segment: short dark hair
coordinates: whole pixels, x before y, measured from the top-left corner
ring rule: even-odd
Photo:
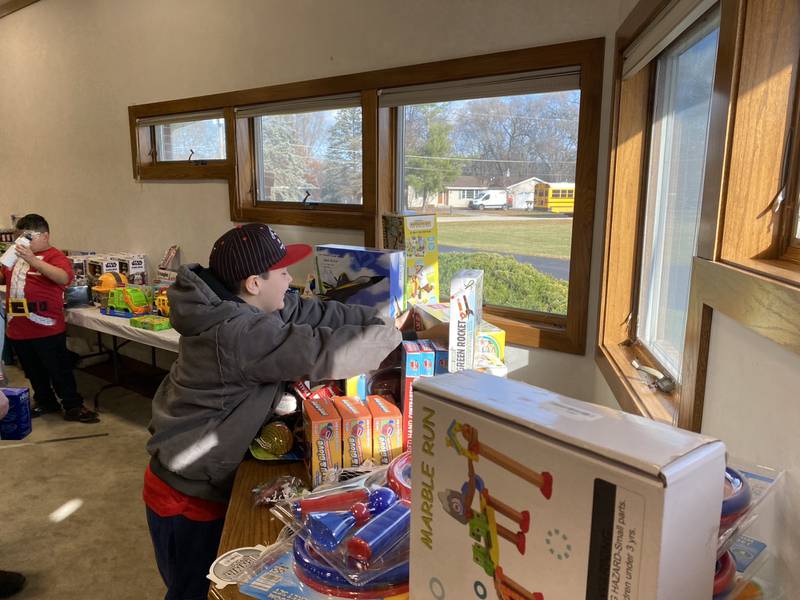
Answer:
[[[226,289],[233,294],[236,295],[240,294],[244,288],[244,282],[247,279],[239,281],[230,283],[223,281],[222,282]],[[259,277],[264,280],[267,280],[269,276],[268,270],[267,272],[260,274]]]
[[[49,233],[49,225],[45,218],[37,214],[31,213],[20,218],[15,224],[15,228],[20,231],[26,230]]]

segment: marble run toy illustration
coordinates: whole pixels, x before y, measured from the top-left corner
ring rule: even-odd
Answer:
[[[454,449],[456,453],[467,458],[468,477],[460,491],[448,490],[439,493],[439,499],[447,513],[459,522],[468,526],[470,537],[477,542],[472,545],[473,559],[493,581],[500,600],[544,600],[543,594],[529,591],[505,574],[500,564],[500,539],[510,542],[522,556],[526,550],[526,536],[530,527],[530,514],[528,510],[519,511],[490,494],[489,488],[475,470],[475,464],[482,458],[519,477],[537,488],[545,499],[549,500],[552,494],[553,478],[549,472],[536,472],[479,440],[478,431],[469,425],[453,420],[448,428],[446,445]],[[515,524],[519,529],[515,532],[497,522],[498,513]],[[478,509],[473,508],[473,503],[477,495],[479,505]]]

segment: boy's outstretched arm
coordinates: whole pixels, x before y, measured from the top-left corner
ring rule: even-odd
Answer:
[[[315,327],[328,327],[334,329],[344,325],[358,325],[381,324],[387,321],[378,316],[378,312],[375,308],[358,305],[346,305],[336,301],[322,301],[318,299],[301,298],[297,293],[287,293],[285,297],[285,307],[280,311],[281,317],[285,323],[306,324]]]
[[[282,323],[276,314],[265,315],[248,324],[247,332],[230,332],[236,339],[238,354],[237,358],[244,377],[249,380],[262,383],[283,381],[341,379],[378,368],[385,357],[401,343],[402,335],[392,324],[342,325],[335,329],[328,327],[313,327],[306,324]]]

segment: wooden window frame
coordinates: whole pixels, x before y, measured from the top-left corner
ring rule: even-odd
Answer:
[[[671,424],[679,423],[679,411],[683,406],[683,391],[678,383],[669,394],[656,388],[632,365],[634,361],[665,374],[669,373],[637,339],[633,326],[638,310],[643,248],[642,250],[655,80],[655,59],[630,78],[622,81],[622,57],[625,50],[668,3],[661,0],[641,0],[616,33],[615,77],[609,176],[609,193],[607,205],[596,362],[623,410]],[[744,0],[720,0],[720,29],[709,123],[708,146],[697,245],[700,252],[716,239],[721,175],[727,148],[726,133],[732,125],[729,118],[732,92],[736,84],[744,6]],[[686,341],[682,369],[686,373]]]
[[[580,66],[580,105],[576,175],[576,195],[582,200],[574,206],[567,316],[546,314],[505,307],[487,307],[484,318],[506,330],[508,343],[529,347],[544,348],[577,354],[585,354],[594,212],[596,193],[603,76],[604,38],[587,40],[436,62],[177,100],[130,106],[129,113],[134,177],[138,179],[223,179],[228,181],[231,220],[345,229],[362,231],[366,246],[381,246],[381,214],[395,210],[397,109],[378,107],[378,94],[383,89],[512,74],[569,66]],[[363,148],[363,204],[359,206],[318,204],[308,207],[256,202],[253,192],[253,154],[251,129],[234,114],[237,107],[339,95],[358,92],[361,96]],[[226,161],[215,165],[169,165],[148,163],[149,151],[147,138],[136,125],[139,118],[223,109],[226,123]]]
[[[135,110],[129,107],[129,117],[133,160],[134,178],[138,180],[201,180],[206,179],[227,180],[234,164],[231,151],[228,133],[230,122],[228,112],[223,112],[222,117],[224,119],[226,135],[226,159],[209,159],[178,161],[159,161],[155,152],[156,144],[155,124],[140,123],[139,120],[163,115],[149,114],[145,111]],[[180,113],[168,113],[168,117],[174,115],[176,123],[180,121],[181,116],[192,111],[184,111]]]
[[[743,18],[747,22],[738,48],[736,81],[730,117],[735,126],[729,140],[723,174],[720,208],[721,224],[715,244],[698,256],[732,265],[794,285],[800,285],[800,247],[792,243],[797,214],[800,173],[800,76],[800,7],[795,0],[766,0],[757,4],[749,2]],[[783,184],[785,191],[784,201],[779,207],[773,202]]]

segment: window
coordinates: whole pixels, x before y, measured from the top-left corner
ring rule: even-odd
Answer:
[[[161,162],[174,161],[209,160],[221,160],[226,158],[224,118],[218,118],[181,121],[154,125],[156,144],[156,160]]]
[[[360,106],[282,114],[269,114],[254,117],[256,169],[258,190],[257,202],[317,202],[357,205],[363,204],[362,179],[362,112]]]
[[[614,121],[604,264],[596,361],[623,409],[669,423],[677,423],[683,402],[685,378],[692,379],[696,365],[685,368],[686,356],[692,356],[695,341],[701,336],[689,316],[692,269],[699,247],[717,239],[716,214],[707,200],[714,195],[714,177],[722,171],[729,106],[724,84],[733,81],[736,39],[740,34],[740,3],[724,0],[717,6],[706,0],[682,0],[663,9],[633,10],[616,34],[622,65]]]
[[[475,268],[484,270],[484,297],[487,305],[562,316],[567,315],[573,218],[556,218],[558,213],[535,213],[527,209],[523,195],[509,193],[509,189],[533,189],[535,180],[575,182],[580,98],[577,75],[563,72],[539,78],[531,73],[529,86],[536,93],[526,93],[522,78],[514,82],[516,94],[493,94],[494,82],[483,91],[478,83],[462,90],[452,83],[440,90],[443,101],[398,104],[398,168],[399,204],[401,210],[438,211],[440,246],[440,281],[448,282],[459,269]],[[476,195],[475,202],[465,197],[449,196],[445,207],[435,201],[455,179],[466,176],[478,180],[490,190]],[[442,301],[449,300],[449,291],[445,282],[440,291]],[[437,95],[433,86],[422,93],[424,100]],[[396,93],[414,101],[414,90]]]
[[[649,176],[647,186],[639,305],[636,336],[675,379],[680,380],[681,367],[691,275],[692,259],[695,254],[717,46],[719,31],[719,16],[716,12],[687,32],[659,57],[656,64],[655,104],[650,144]]]
[[[140,180],[163,179],[227,179],[232,161],[228,160],[227,129],[224,111],[220,110],[183,113],[153,116],[146,110],[142,114],[130,107],[131,136],[134,155],[134,176]],[[162,111],[157,105],[152,112],[158,113]]]
[[[129,107],[134,177],[141,179],[227,179],[231,220],[357,230],[368,247],[381,244],[381,215],[402,208],[439,212],[443,219],[443,280],[458,266],[485,268],[490,289],[485,316],[506,330],[509,343],[582,354],[585,347],[599,133],[604,39],[595,39],[266,87]],[[176,122],[221,119],[219,154],[211,158],[186,127],[187,141],[176,144]],[[530,201],[539,181],[574,181],[578,196],[566,215],[546,200],[539,206]],[[511,144],[509,152],[492,151],[492,134]],[[508,275],[502,275],[499,263],[508,265]],[[171,160],[155,160],[156,155],[169,156]]]

